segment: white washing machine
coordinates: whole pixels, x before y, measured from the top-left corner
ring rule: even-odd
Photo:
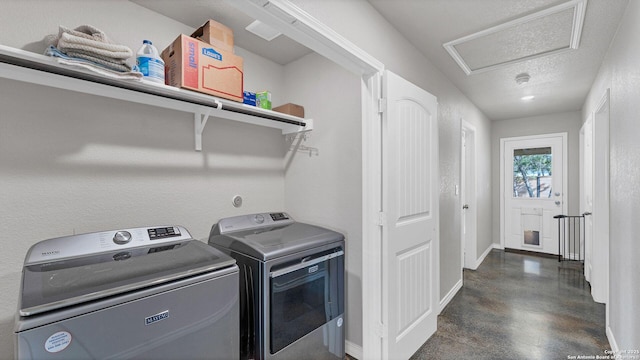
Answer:
[[[202,242],[193,239],[185,228],[178,226],[159,226],[108,231],[44,240],[31,247],[26,257],[23,269],[18,312],[15,325],[15,357],[20,359],[237,359],[239,355],[238,270],[235,260]]]

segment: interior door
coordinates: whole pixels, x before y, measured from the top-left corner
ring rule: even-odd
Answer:
[[[462,143],[461,156],[461,194],[462,208],[461,212],[462,216],[462,247],[464,250],[462,256],[462,263],[464,268],[477,269],[477,243],[476,239],[477,229],[477,209],[475,153],[475,128],[463,120],[461,143]]]
[[[408,359],[437,329],[439,262],[438,225],[437,101],[434,96],[394,74],[387,71],[384,77],[384,97],[387,101],[387,109],[383,114],[383,146],[386,150],[383,157],[383,208],[386,214],[386,224],[383,228],[383,323],[387,332],[383,338],[383,357],[390,359]]]
[[[467,200],[467,176],[466,172],[467,160],[467,148],[466,139],[467,135],[464,127],[461,132],[461,177],[460,181],[461,183],[461,192],[460,194],[462,207],[461,216],[461,232],[462,240],[461,244],[462,252],[462,267],[470,268],[467,262],[467,252],[472,249],[467,248],[468,236],[468,232],[467,215],[469,207]]]
[[[504,219],[503,229],[505,248],[540,252],[552,254],[558,254],[558,239],[557,220],[553,219],[554,215],[566,214],[567,209],[565,189],[566,159],[566,133],[503,139],[503,176]]]

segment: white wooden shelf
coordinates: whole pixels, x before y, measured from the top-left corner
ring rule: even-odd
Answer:
[[[284,135],[312,131],[313,121],[244,104],[191,91],[145,81],[116,79],[83,69],[59,64],[55,58],[5,46],[0,44],[0,78],[4,78],[41,85],[159,107],[191,113],[194,117],[195,150],[202,151],[202,133],[209,117],[212,116],[267,127],[280,129]]]

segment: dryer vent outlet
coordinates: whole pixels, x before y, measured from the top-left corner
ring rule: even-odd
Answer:
[[[233,206],[237,208],[240,208],[242,205],[242,201],[243,203],[242,197],[238,195],[237,195],[233,197],[232,202]]]

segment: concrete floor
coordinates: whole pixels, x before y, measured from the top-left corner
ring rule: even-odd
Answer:
[[[587,356],[604,355],[604,349],[610,349],[605,333],[605,305],[594,303],[591,297],[589,285],[584,279],[581,268],[570,263],[559,264],[556,259],[493,250],[476,271],[464,270],[464,286],[452,300],[438,318],[438,330],[410,359],[568,359],[572,356]]]

